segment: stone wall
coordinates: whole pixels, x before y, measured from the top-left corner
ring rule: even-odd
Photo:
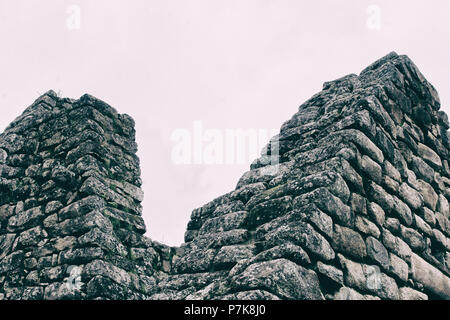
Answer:
[[[234,190],[193,211],[185,236],[185,243],[179,248],[172,248],[153,242],[143,236],[145,228],[141,215],[142,193],[132,118],[119,114],[106,104],[87,95],[76,101],[58,98],[53,92],[46,93],[12,123],[0,137],[0,298],[7,299],[317,299],[450,299],[450,224],[449,220],[450,180],[450,135],[447,115],[440,110],[438,94],[409,58],[392,53],[362,71],[325,84],[322,91],[300,106],[298,112],[281,127],[280,134],[271,140],[261,156],[241,178]],[[280,165],[266,165],[275,156],[279,155]]]
[[[76,100],[58,98],[54,92],[50,91],[43,95],[6,129],[0,138],[0,298],[11,299],[42,299],[147,298],[155,289],[154,270],[169,270],[167,263],[173,253],[172,249],[154,243],[142,235],[146,230],[141,214],[142,209],[140,203],[142,199],[139,160],[135,154],[137,147],[135,141],[134,121],[128,115],[120,115],[108,105],[88,95]]]

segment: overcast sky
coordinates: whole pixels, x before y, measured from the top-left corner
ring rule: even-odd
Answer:
[[[450,90],[450,23],[450,1],[400,1],[329,0],[325,1],[277,0],[136,0],[125,1],[103,0],[75,1],[53,0],[0,0],[0,85],[0,132],[42,93],[52,89],[64,96],[76,98],[87,92],[135,118],[145,197],[143,214],[150,238],[172,245],[181,244],[191,210],[233,189],[240,176],[248,169],[248,164],[176,164],[170,156],[175,144],[170,137],[181,128],[193,133],[195,123],[219,133],[240,128],[267,131],[278,128],[296,112],[299,105],[322,88],[322,83],[352,73],[357,73],[376,59],[392,51],[408,55],[440,93],[443,109],[449,112]]]

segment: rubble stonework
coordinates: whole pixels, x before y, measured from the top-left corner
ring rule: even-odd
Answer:
[[[154,243],[142,235],[147,231],[141,215],[142,209],[140,204],[142,197],[139,161],[136,154],[134,122],[128,115],[121,115],[108,105],[88,95],[76,100],[58,98],[54,92],[50,91],[43,95],[6,129],[0,138],[0,298],[9,299],[91,299],[98,298],[127,299],[145,299],[156,291],[155,272],[161,273],[168,269],[174,249]]]
[[[86,94],[78,100],[60,98],[52,91],[43,95],[0,135],[0,299],[450,299],[450,165],[450,136],[448,116],[440,110],[439,95],[408,57],[391,53],[362,71],[324,84],[322,91],[300,106],[298,112],[281,127],[279,135],[271,139],[263,154],[239,180],[236,189],[193,211],[185,236],[185,243],[178,248],[172,248],[146,238],[140,202],[143,198],[133,120],[128,116],[118,114],[112,107]],[[270,165],[271,150],[277,150],[280,164]]]

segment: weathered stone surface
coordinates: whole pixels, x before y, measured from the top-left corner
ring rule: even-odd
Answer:
[[[412,278],[416,281],[420,283],[424,286],[429,290],[442,297],[447,299],[450,298],[450,281],[449,277],[445,275],[440,271],[436,268],[431,265],[419,256],[415,254],[411,254],[411,268]]]
[[[367,235],[370,235],[376,238],[380,238],[380,231],[379,229],[374,223],[367,219],[363,217],[357,216],[356,218],[355,227],[357,230]]]
[[[262,261],[267,261],[282,258],[287,259],[296,263],[300,265],[308,266],[311,262],[308,254],[301,247],[288,242],[281,245],[276,246],[262,252],[261,252],[252,259],[253,262]]]
[[[370,202],[368,206],[368,212],[369,214],[377,225],[379,226],[383,226],[385,219],[385,213],[383,209],[376,203],[372,202]]]
[[[47,233],[39,226],[32,228],[22,232],[18,237],[17,241],[18,245],[24,247],[37,245],[39,242],[47,236]]]
[[[0,148],[4,148],[7,152],[12,153],[18,153],[23,147],[25,143],[25,139],[21,136],[16,134],[10,134],[3,136],[1,141],[0,142]]]
[[[350,204],[351,209],[354,213],[362,215],[367,215],[367,200],[363,197],[360,195],[356,193],[352,193],[351,195]]]
[[[434,229],[433,231],[432,229],[432,236],[431,234],[432,239],[436,241],[441,247],[442,248],[446,248],[450,247],[450,241],[446,238],[444,234],[438,230]]]
[[[111,234],[103,232],[98,228],[94,228],[80,237],[78,239],[78,243],[83,246],[93,246],[97,245],[118,255],[126,256],[128,252],[124,245],[123,245]]]
[[[298,180],[289,180],[286,187],[288,192],[291,194],[296,195],[302,194],[321,187],[327,187],[330,192],[341,199],[343,202],[347,201],[350,195],[349,189],[343,178],[338,174],[332,171],[324,171],[322,172],[316,173],[302,178]]]
[[[192,246],[203,248],[219,248],[217,247],[232,245],[242,243],[248,240],[249,236],[249,231],[245,229],[234,229],[234,230],[212,233],[201,235],[195,238],[193,242],[192,241]]]
[[[399,289],[399,299],[402,300],[428,300],[428,296],[427,295],[423,293],[408,287],[403,287]]]
[[[389,256],[388,252],[384,246],[376,239],[370,236],[366,238],[367,256],[377,263],[382,267],[385,269],[388,269],[390,264]]]
[[[396,193],[399,188],[399,183],[388,176],[383,176],[382,179],[382,183],[386,190],[392,193]]]
[[[343,285],[344,281],[343,272],[335,267],[330,265],[327,265],[319,261],[318,260],[317,267],[317,271],[325,276],[329,279],[337,283],[338,284]]]
[[[300,218],[310,222],[317,230],[321,232],[329,238],[332,238],[333,230],[333,223],[332,218],[323,212],[319,209],[318,209],[316,205],[310,205],[294,210],[294,212],[299,213],[299,215],[302,217]]]
[[[39,276],[42,282],[50,282],[59,281],[63,280],[65,273],[66,269],[65,266],[58,266],[54,267],[48,267],[43,269],[39,272]]]
[[[80,192],[82,192],[91,195],[98,195],[106,200],[117,204],[123,207],[128,209],[137,211],[133,202],[131,199],[128,199],[122,195],[109,189],[107,185],[106,185],[99,179],[95,177],[88,177],[80,188]]]
[[[65,236],[66,235],[76,235],[81,234],[90,230],[94,228],[97,228],[105,232],[110,232],[113,230],[113,226],[110,220],[103,215],[98,211],[94,211],[92,212],[80,217],[72,219],[67,219],[49,228],[49,232],[51,233]]]
[[[248,267],[244,272],[233,279],[234,286],[238,288],[242,287],[247,289],[253,289],[262,288],[276,295],[286,299],[305,299],[322,300],[323,296],[320,290],[317,275],[313,272],[295,264],[289,260],[281,259],[271,261],[256,263]]]
[[[444,195],[440,194],[439,197],[439,202],[438,211],[443,215],[448,218],[450,218],[450,208],[448,200],[446,199]]]
[[[275,223],[271,223],[261,226],[256,232],[256,238],[259,240],[263,240],[274,245],[278,245],[282,242],[291,242],[301,246],[310,253],[311,253],[326,261],[333,259],[335,255],[335,253],[332,247],[328,241],[308,223],[287,224],[283,225],[283,220],[280,220]]]
[[[217,217],[209,219],[204,223],[200,229],[200,234],[204,234],[209,233],[226,231],[241,228],[244,224],[247,218],[247,211],[240,211],[238,212],[234,212]]]
[[[401,229],[400,227],[402,237],[410,246],[413,249],[420,250],[418,251],[424,250],[426,244],[422,235],[414,229],[401,226]]]
[[[424,180],[429,183],[433,182],[434,176],[434,170],[421,158],[414,156],[412,156],[412,168],[418,177],[422,178]]]
[[[374,293],[382,298],[389,299],[398,299],[398,289],[395,280],[380,272],[378,267],[357,263],[347,259],[340,255],[339,256],[340,262],[344,269],[344,276],[346,285],[362,290],[367,290]]]
[[[16,251],[4,257],[0,262],[0,275],[5,274],[5,273],[18,268],[21,266],[24,256],[24,255],[23,251]]]
[[[8,156],[7,152],[3,149],[0,149],[0,164],[4,164]]]
[[[369,157],[365,155],[361,156],[363,157],[358,158],[358,164],[362,172],[364,172],[371,179],[377,183],[381,183],[382,177],[382,170],[381,166]]]
[[[369,189],[369,193],[371,197],[373,197],[374,202],[376,202],[383,210],[388,211],[392,211],[394,208],[395,203],[394,200],[393,196],[388,193],[380,186],[373,182],[370,182]]]
[[[370,295],[363,295],[351,288],[345,287],[341,287],[340,289],[333,297],[334,300],[372,300]]]
[[[133,119],[90,95],[85,95],[77,100],[59,97],[52,90],[41,96],[0,134],[0,299],[329,299],[449,299],[450,233],[449,211],[450,189],[450,135],[448,117],[441,111],[438,93],[407,57],[391,53],[371,65],[358,75],[353,74],[324,84],[323,90],[301,105],[296,113],[269,142],[239,181],[235,189],[193,210],[185,235],[185,243],[178,247],[168,247],[144,236],[147,230],[141,215],[143,195]]]
[[[450,235],[450,220],[448,219],[442,214],[438,212],[435,216],[436,217],[437,227],[443,232],[447,235]]]
[[[65,207],[60,210],[58,214],[60,220],[64,220],[70,218],[74,218],[88,213],[97,210],[102,210],[106,205],[104,199],[98,196],[89,196],[77,201],[76,201]],[[50,206],[54,206],[54,202],[49,202],[46,208],[50,205]],[[52,213],[53,210],[46,210],[47,215],[48,214]]]
[[[383,173],[395,180],[395,181],[399,182],[403,181],[401,179],[401,175],[398,169],[389,162],[390,161],[385,160],[385,161],[383,164]]]
[[[419,142],[418,147],[418,153],[421,158],[428,162],[436,167],[441,167],[442,163],[440,158],[435,151],[430,148],[427,146]]]
[[[438,197],[437,193],[436,193],[431,185],[422,180],[417,180],[417,187],[419,192],[422,196],[424,200],[424,204],[426,205],[434,211],[436,208],[437,203],[439,198]]]
[[[421,214],[424,219],[430,226],[434,226],[436,223],[436,217],[435,213],[431,210],[425,207],[421,209]]]
[[[13,215],[15,211],[15,206],[7,205],[3,205],[1,206],[0,207],[0,222],[7,222],[7,219]]]
[[[74,290],[65,283],[56,282],[50,284],[45,288],[44,297],[47,300],[65,300],[78,299],[82,298],[81,292],[77,290]]]
[[[293,207],[296,208],[302,207],[307,205],[313,203],[320,209],[331,216],[336,218],[339,222],[346,226],[351,226],[353,223],[353,215],[349,207],[342,202],[339,198],[335,196],[327,189],[322,187],[315,190],[309,193],[307,193],[295,198],[293,202]]]
[[[403,259],[409,261],[410,258],[412,253],[411,249],[405,241],[404,241],[400,238],[393,235],[392,234],[392,233],[385,229],[382,233],[382,242],[384,246],[392,252],[399,256]]]
[[[178,273],[186,273],[201,272],[208,271],[215,256],[218,250],[211,249],[206,250],[192,250],[187,254],[183,256],[178,260],[175,263],[173,267],[174,271]]]
[[[389,255],[390,257],[389,270],[400,279],[406,282],[408,278],[408,274],[409,270],[408,264],[403,260],[391,252]]]
[[[43,219],[44,215],[42,212],[40,207],[36,207],[23,212],[21,212],[15,216],[11,217],[9,220],[8,226],[9,230],[14,231],[18,231],[23,230],[36,225],[39,221],[39,220]]]
[[[250,210],[247,219],[247,224],[251,227],[255,227],[273,219],[282,215],[288,212],[291,208],[291,203],[292,197],[286,196],[281,198],[269,200],[259,204]]]
[[[342,139],[346,141],[355,143],[360,149],[374,160],[379,163],[383,163],[384,159],[383,153],[365,134],[360,131],[353,129],[343,130],[336,134],[339,138],[336,142]],[[333,136],[326,138],[332,140]]]
[[[72,248],[62,251],[58,256],[58,263],[62,264],[66,264],[85,263],[97,259],[103,258],[104,254],[101,248],[93,247],[95,248],[89,247],[84,248]]]
[[[399,190],[399,194],[404,201],[412,208],[414,209],[418,209],[422,206],[423,202],[423,198],[418,191],[415,190],[406,183],[402,183]]]
[[[404,203],[400,200],[397,197],[393,196],[394,204],[393,211],[398,217],[405,225],[409,226],[412,224],[413,220],[413,215],[410,208]]]
[[[16,236],[15,234],[6,234],[0,236],[0,261],[10,253]]]
[[[432,230],[430,226],[420,217],[417,215],[415,215],[414,220],[415,218],[415,223],[419,231],[427,235],[431,235],[432,234]]]
[[[115,282],[122,285],[127,286],[131,283],[131,277],[126,271],[119,268],[107,262],[99,260],[95,260],[84,267],[82,273],[82,277],[88,278],[92,278],[99,275],[104,277],[109,278]]]
[[[385,220],[384,227],[388,229],[390,231],[394,233],[399,233],[400,231],[400,227],[401,225],[399,220],[395,218],[389,218]]]
[[[337,225],[336,224],[333,236],[333,246],[337,248],[340,252],[344,252],[349,255],[355,257],[359,259],[363,259],[367,254],[366,249],[366,245],[363,239],[360,234],[356,232],[351,229]]]
[[[234,265],[239,261],[244,259],[248,259],[252,257],[254,251],[254,247],[250,245],[236,245],[232,246],[225,246],[221,248],[215,257],[213,261],[213,265],[214,269],[221,269],[225,267],[229,267]]]
[[[248,291],[244,291],[233,294],[231,294],[220,297],[221,300],[280,300],[280,298],[279,297],[264,290],[250,290]]]

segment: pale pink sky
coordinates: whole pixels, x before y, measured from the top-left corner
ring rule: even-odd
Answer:
[[[323,82],[351,73],[359,73],[365,66],[391,51],[409,55],[439,92],[444,110],[449,112],[450,88],[449,1],[398,0],[394,1],[335,0],[321,1],[281,0],[183,0],[135,1],[93,0],[86,1],[42,0],[38,1],[0,0],[0,104],[1,108],[0,131],[4,128],[43,92],[52,89],[74,99],[87,92],[105,101],[122,113],[127,113],[135,118],[145,193],[143,214],[150,238],[173,245],[181,243],[191,210],[234,188],[240,176],[248,169],[248,165],[174,165],[170,157],[173,144],[170,139],[171,133],[178,128],[192,129],[194,121],[201,120],[204,127],[222,130],[240,128],[277,129],[296,112],[299,105],[321,89]],[[377,5],[381,10],[380,30],[367,28],[367,7]],[[77,5],[81,10],[80,30],[72,30],[67,27],[69,5]]]

